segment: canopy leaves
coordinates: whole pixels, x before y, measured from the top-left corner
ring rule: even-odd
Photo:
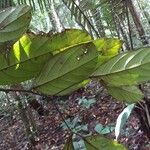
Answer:
[[[12,40],[15,40],[21,37],[21,34],[22,36],[24,32],[25,33],[28,28],[31,18],[31,8],[29,6],[25,5],[18,5],[20,6],[13,7],[9,7],[2,10],[0,10],[0,42],[4,42]]]

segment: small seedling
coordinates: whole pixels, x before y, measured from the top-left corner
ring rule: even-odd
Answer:
[[[84,95],[82,98],[78,98],[78,104],[88,109],[97,101],[93,98],[91,99],[87,99]]]

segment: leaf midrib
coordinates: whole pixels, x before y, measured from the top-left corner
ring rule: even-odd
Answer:
[[[2,69],[0,69],[0,71],[8,69],[10,67],[12,67],[18,64],[21,64],[29,60],[29,61],[36,58],[43,56],[49,53],[52,54],[53,54],[53,52],[59,51],[60,53],[68,49],[72,48],[76,46],[81,46],[79,45],[86,44],[92,42],[92,40],[90,41],[83,42],[79,44],[74,44],[74,45],[59,49],[57,49],[53,51],[49,51],[35,57],[30,58],[20,62],[14,64],[9,66]],[[39,49],[46,43],[51,39],[47,39],[44,43],[44,44],[41,45],[38,49]],[[27,43],[26,46],[24,48],[28,45]],[[56,55],[59,54],[58,52]]]
[[[94,77],[99,77],[100,76],[100,77],[112,75],[120,73],[126,71],[128,71],[139,68],[140,67],[141,67],[150,63],[150,60],[149,62],[141,64],[135,67],[126,69],[126,68],[123,70],[116,72],[118,71],[114,72],[110,73],[112,72],[110,72],[106,74],[102,75],[96,75],[97,76],[93,75],[91,77],[91,78]],[[143,60],[141,62],[145,59],[143,57]],[[138,54],[137,52],[136,56]],[[141,49],[141,51],[142,51],[142,50]],[[150,52],[149,51],[149,53],[150,53]],[[134,57],[135,57],[135,56],[134,55]],[[122,59],[122,58],[121,57],[121,59]],[[132,59],[133,59],[133,58],[132,57]],[[110,71],[111,71],[111,70],[110,69]]]
[[[99,55],[95,56],[95,57],[91,59],[87,62],[77,67],[76,67],[68,72],[67,72],[62,75],[57,77],[58,78],[53,78],[53,79],[46,82],[42,84],[38,85],[35,86],[34,89],[38,88],[49,83],[50,82],[58,79],[73,71],[83,66],[92,61],[95,61],[93,60],[97,58],[96,57]],[[78,82],[74,84],[80,83]],[[94,68],[93,69],[94,71]],[[90,75],[89,74],[89,76],[90,76]],[[84,79],[83,78],[83,80],[84,80]],[[72,85],[71,84],[71,86],[72,86]]]
[[[22,64],[33,59],[35,59],[39,57],[43,56],[49,53],[51,52],[46,53],[35,57],[33,57],[28,59],[17,63],[12,65],[9,65],[9,66],[2,69],[0,69],[0,71],[6,70],[17,65],[18,64]]]

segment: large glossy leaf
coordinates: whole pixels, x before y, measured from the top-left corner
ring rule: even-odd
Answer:
[[[0,55],[0,84],[12,84],[21,82],[32,78],[36,76],[39,72],[45,63],[46,62],[51,58],[52,54],[53,53],[57,53],[70,47],[86,41],[89,41],[91,38],[87,33],[81,30],[73,29],[71,30],[67,30],[61,33],[55,35],[51,37],[30,34],[30,35],[25,34],[22,38],[14,44],[13,48],[10,52],[9,57],[8,55],[6,59],[2,53]]]
[[[86,43],[93,42],[93,43],[99,52],[100,55],[113,57],[114,56],[118,54],[119,50],[122,45],[122,41],[121,41],[117,39],[105,38],[101,38],[96,40],[92,40],[90,35],[89,35],[85,32],[83,30],[75,29],[66,29],[66,30],[60,33],[55,34],[50,37],[49,37],[45,35],[39,36],[41,35],[27,35],[22,38],[26,44],[26,37],[30,36],[31,37],[35,39],[31,42],[33,42],[41,46],[41,51],[43,47],[43,46],[48,50],[40,53],[45,53],[50,51],[54,54],[56,54],[69,48],[76,46],[80,44]],[[36,47],[34,43],[31,48],[31,46],[30,45],[30,49],[34,49],[35,52],[37,48]]]
[[[83,80],[88,78],[90,74],[94,71],[97,61],[98,53],[97,55],[97,50],[94,44],[92,43],[85,43],[87,44],[83,44],[79,45],[57,54],[46,64],[41,72],[41,74],[36,78],[35,83],[34,89],[36,89],[45,94],[56,95],[63,95],[69,92],[70,92],[70,88],[74,87],[77,84],[81,83]]]
[[[122,41],[118,40],[119,39],[106,38],[102,38],[92,41],[94,40],[88,40],[88,38],[84,38],[85,41],[83,42],[84,41],[79,41],[80,45],[82,42],[85,43],[93,42],[93,43],[96,47],[97,51],[99,52],[98,59],[96,66],[98,66],[110,59],[112,57],[118,54],[119,51],[122,45]],[[79,83],[76,84],[65,90],[64,90],[62,94],[67,94],[76,90],[86,85],[90,80],[84,80],[83,82]],[[75,32],[76,31],[81,32],[80,30],[71,30]],[[71,45],[74,46],[76,45]]]
[[[0,10],[0,42],[4,42],[12,40],[15,40],[22,36],[24,32],[26,32],[27,29],[29,25],[31,18],[31,8],[29,6],[25,5],[18,5],[20,6],[6,8],[2,10]]]
[[[115,132],[116,140],[118,139],[119,135],[120,134],[122,129],[129,117],[135,105],[136,104],[130,104],[132,105],[128,105],[119,115],[116,122]]]
[[[91,36],[87,33],[82,30],[76,29],[67,29],[61,33],[56,34],[49,38],[46,43],[49,48],[55,53],[57,53],[64,50],[74,46],[77,45],[84,43],[87,43],[91,41]]]
[[[0,67],[0,84],[11,84],[16,83],[30,79],[34,77],[41,69],[47,60],[51,55],[52,54],[56,54],[69,48],[85,43],[90,43],[90,41],[92,41],[90,36],[85,32],[81,30],[75,29],[71,29],[69,30],[65,30],[64,32],[54,35],[50,37],[31,34],[27,35],[27,34],[22,37],[19,41],[14,44],[13,49],[7,57],[4,57],[1,53],[0,56],[0,62],[1,60]],[[112,53],[118,51],[118,49],[113,50],[113,47],[107,47],[108,43],[111,43],[111,41],[115,41],[112,43],[115,43],[119,45],[119,40],[107,39],[99,39],[95,41],[94,42],[94,43],[98,51],[102,54],[104,54],[106,50]],[[68,91],[68,90],[73,91],[86,84],[87,80],[80,83],[78,83],[72,86],[68,89],[64,90],[64,94],[69,92]]]
[[[84,139],[85,145],[87,150],[127,150],[123,145],[119,144],[115,141],[114,140],[110,140],[101,136],[97,135],[95,136],[91,136],[87,137]]]
[[[73,86],[69,86],[71,87],[64,90],[60,93],[62,95],[66,95],[75,91],[87,85],[91,80],[89,79],[85,79],[87,80],[84,80],[80,83],[74,84]]]
[[[121,55],[116,56],[111,59],[106,63],[100,66],[92,75],[92,77],[97,77],[104,80],[108,85],[118,86],[123,85],[131,85],[138,84],[138,83],[146,81],[150,79],[150,48],[144,48],[146,49],[141,49],[137,51],[130,52],[119,54]]]
[[[23,36],[19,41],[14,44],[13,48],[10,52],[10,53],[7,57],[7,59],[1,52],[0,55],[0,84],[2,85],[9,84],[13,84],[21,82],[32,78],[39,73],[41,69],[44,65],[46,61],[52,57],[52,53],[48,53],[44,55],[42,55],[40,47],[41,45],[37,43],[33,43],[34,39],[31,38],[27,36]],[[47,50],[43,45],[43,47],[42,51],[47,51]],[[43,40],[41,39],[40,41],[42,45],[43,44]],[[36,49],[33,48],[33,49],[30,47],[36,47]]]
[[[142,99],[143,97],[143,95],[141,91],[135,86],[117,86],[119,87],[112,86],[108,86],[106,87],[108,91],[108,93],[109,93],[115,98],[120,101],[123,101],[127,103],[135,103]]]
[[[101,56],[105,56],[105,57],[109,56],[109,58],[113,57],[113,56],[117,55],[122,45],[122,41],[118,39],[108,38],[102,38],[94,40],[91,39],[90,35],[89,35],[85,32],[81,30],[77,29],[68,29],[63,32],[52,36],[51,38],[46,41],[46,45],[52,50],[50,51],[54,51],[54,54],[64,50],[68,48],[73,47],[80,44],[86,43],[93,42],[93,43],[97,49],[97,50]],[[56,43],[57,40],[57,45]]]
[[[46,41],[46,45],[55,53],[62,51],[68,48],[73,47],[80,44],[86,43],[93,42],[93,43],[99,52],[100,55],[112,57],[118,54],[119,51],[122,45],[122,41],[118,39],[110,38],[102,38],[94,40],[92,40],[91,36],[87,34],[87,33],[82,30],[76,29],[67,29],[61,33],[54,35],[49,39]],[[56,43],[57,40],[57,45]]]
[[[103,63],[107,61],[112,57],[118,54],[120,49],[122,45],[122,41],[118,39],[108,38],[101,38],[93,41],[92,39],[91,43],[92,41],[96,47],[97,51],[99,52],[98,56],[98,60],[96,65],[97,67],[101,65]],[[86,85],[90,80],[84,80],[84,81],[78,84],[74,84],[76,85],[70,87],[70,88],[63,91],[63,95],[64,94],[70,93]],[[86,43],[90,42],[90,41],[86,41],[88,42],[84,42]]]

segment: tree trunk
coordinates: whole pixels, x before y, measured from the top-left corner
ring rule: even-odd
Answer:
[[[14,6],[14,2],[11,0],[0,0],[0,10],[2,8],[6,8],[12,6]]]
[[[150,15],[144,8],[142,4],[142,2],[141,4],[138,0],[137,2],[140,9],[143,13],[144,15],[147,20],[147,21],[150,26]]]
[[[48,13],[49,18],[52,25],[52,28],[53,32],[61,32],[64,28],[63,24],[62,24],[60,19],[57,13],[55,8],[54,1],[52,0],[50,0],[50,3],[49,0],[48,1],[47,0],[48,4],[46,8],[46,9]]]
[[[130,46],[127,35],[125,31],[125,25],[122,19],[122,18],[119,17],[116,10],[115,9],[114,2],[111,0],[110,1],[110,7],[112,18],[112,20],[116,29],[116,31],[119,39],[120,35],[120,32],[123,39],[125,42],[125,48],[129,50],[130,48]],[[119,29],[119,33],[118,31]]]
[[[143,45],[149,44],[145,37],[145,32],[139,17],[137,13],[134,5],[133,4],[132,0],[126,2],[129,2],[127,3],[132,17],[135,25],[140,38],[142,43],[143,43]]]
[[[139,87],[144,94],[145,96],[143,100],[144,101],[142,101],[138,103],[137,104],[135,108],[136,113],[139,118],[141,124],[141,128],[140,128],[150,140],[150,108],[149,110],[150,106],[150,82],[146,82],[148,83],[143,84],[142,83]]]

